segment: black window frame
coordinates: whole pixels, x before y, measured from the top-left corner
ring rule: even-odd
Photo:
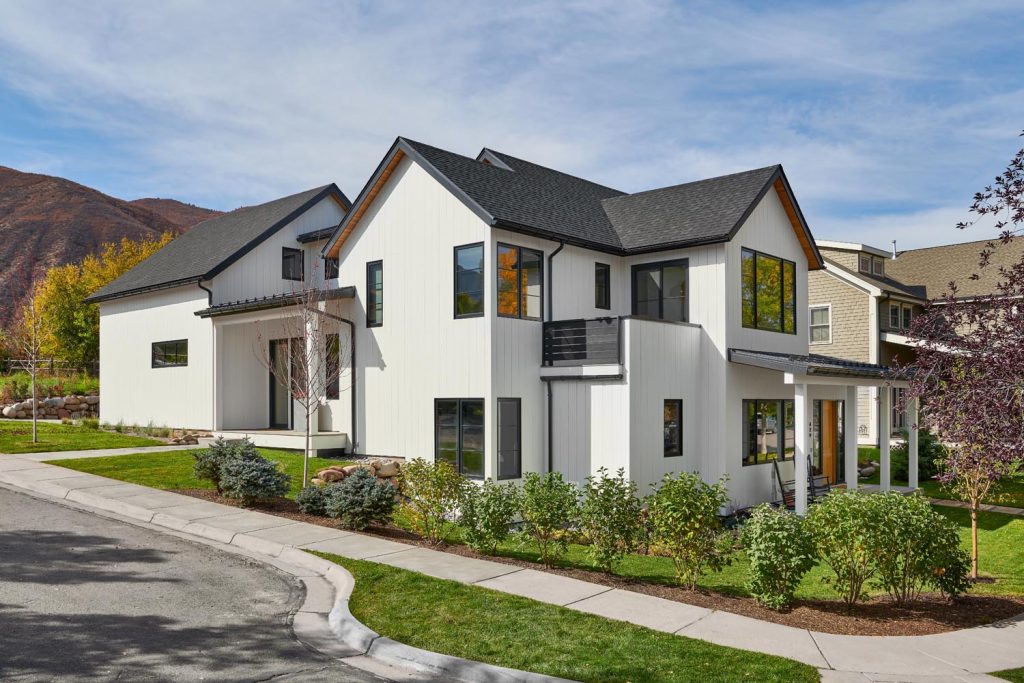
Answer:
[[[740,310],[741,326],[745,329],[752,329],[760,331],[784,334],[796,335],[799,328],[798,321],[798,306],[797,293],[798,287],[796,262],[777,256],[746,247],[741,247],[740,266]],[[775,329],[758,326],[759,317],[757,309],[757,263],[758,257],[774,260],[780,262],[780,329]],[[745,253],[753,256],[753,270],[754,288],[752,326],[745,323],[743,312],[743,304],[744,275],[742,266]],[[786,305],[785,274],[787,264],[792,267],[793,282],[792,301],[793,322],[792,329],[787,329],[786,322],[786,314],[788,309]]]
[[[383,260],[377,260],[366,263],[366,328],[382,327],[383,323],[384,312],[383,307],[384,275],[383,264]],[[376,289],[372,274],[377,267],[380,271],[380,286],[379,291]],[[378,296],[379,298],[379,319],[377,316],[377,312]]]
[[[684,436],[684,403],[683,399],[663,399],[663,457],[682,457],[684,454],[684,444],[683,440]],[[677,423],[675,426],[677,433],[677,450],[671,452],[668,446],[668,440],[665,438],[670,428],[666,418],[666,410],[670,404],[676,405]]]
[[[795,431],[798,427],[795,422],[795,399],[742,399],[741,406],[741,463],[743,467],[763,465],[769,465],[773,462],[784,462],[795,458],[795,448],[794,454],[787,457],[785,442],[785,424],[788,405],[794,417],[794,438]],[[770,458],[766,456],[762,459],[759,453],[755,452],[752,460],[749,458],[749,454],[742,449],[743,444],[749,443],[749,427],[747,423],[748,405],[754,404],[755,429],[757,416],[761,412],[759,408],[761,404],[776,403],[783,428],[776,427],[776,453],[781,453],[782,457]],[[757,442],[754,438],[755,449]]]
[[[497,455],[496,472],[498,480],[518,479],[522,477],[522,398],[497,398],[496,426],[498,435],[497,446]],[[515,407],[516,425],[515,423],[516,445],[512,450],[515,464],[515,474],[502,474],[502,457],[504,453],[502,446],[502,430],[508,427],[502,423],[503,410],[502,405],[512,403]]]
[[[495,252],[496,296],[500,297],[501,293],[500,289],[502,268],[498,262],[502,249],[511,249],[516,251],[516,273],[522,273],[523,253],[527,252],[537,257],[539,265],[540,292],[539,296],[540,312],[538,316],[529,316],[524,313],[523,299],[522,280],[521,276],[516,279],[516,314],[503,313],[499,302],[496,309],[498,317],[535,321],[542,321],[544,316],[544,290],[545,286],[544,257],[544,251],[501,242],[497,242]]]
[[[325,369],[327,382],[325,389],[325,398],[328,400],[338,400],[340,397],[340,375],[341,371],[340,362],[340,335],[337,333],[329,333],[325,335]]]
[[[486,458],[487,454],[486,441],[486,403],[484,398],[434,398],[434,462],[442,461],[439,457],[440,451],[440,425],[438,419],[438,406],[442,403],[456,402],[456,406],[458,442],[456,449],[456,458],[455,469],[460,475],[470,479],[478,480],[484,478],[486,473]],[[463,453],[463,438],[466,425],[462,423],[463,413],[463,405],[469,402],[479,402],[481,409],[481,459],[482,471],[478,474],[465,472]],[[472,428],[477,425],[468,425]]]
[[[151,369],[160,369],[176,367],[188,367],[188,338],[181,339],[151,342]],[[169,362],[157,363],[157,347],[162,346],[174,345],[175,349],[172,353],[174,357],[180,360],[173,362]],[[181,350],[182,345],[184,350],[184,362],[180,361],[182,353]],[[162,355],[166,358],[168,354],[165,351]]]
[[[595,262],[595,308],[605,310],[611,310],[611,268],[610,264]]]
[[[304,250],[286,246],[282,248],[282,279],[290,281],[304,281],[304,270],[305,262],[304,255]],[[288,258],[298,255],[299,271],[299,277],[293,277],[289,274],[288,265]]]
[[[486,267],[486,251],[484,241],[462,245],[458,245],[453,248],[453,314],[455,319],[463,319],[483,317],[486,311],[486,289],[485,285]],[[459,277],[458,259],[460,251],[479,248],[481,252],[480,265],[480,311],[465,313],[459,313]]]
[[[340,272],[340,263],[338,257],[332,257],[326,256],[323,257],[324,265],[324,280],[338,279]]]
[[[689,258],[681,258],[663,261],[639,263],[632,266],[631,271],[631,313],[638,316],[637,275],[640,271],[650,270],[656,267],[660,269],[661,292],[658,300],[659,304],[659,313],[656,319],[661,320],[667,320],[664,316],[664,268],[682,266],[684,273],[683,320],[674,322],[689,322],[690,297]]]

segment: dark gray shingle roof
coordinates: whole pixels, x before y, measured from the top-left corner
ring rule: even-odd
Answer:
[[[730,348],[728,352],[729,361],[752,366],[798,374],[878,379],[888,377],[890,369],[885,366],[841,359],[813,354],[806,355]]]
[[[87,300],[93,302],[125,296],[135,293],[211,278],[279,229],[326,196],[335,195],[346,207],[350,204],[335,184],[330,184],[254,206],[244,207],[201,223],[172,241],[150,257],[120,277],[92,294]]]

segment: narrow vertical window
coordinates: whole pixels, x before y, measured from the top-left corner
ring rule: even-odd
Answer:
[[[367,327],[378,327],[383,325],[383,261],[375,261],[367,264],[367,300],[366,304],[367,322]]]
[[[336,257],[324,257],[324,279],[326,280],[337,279],[339,275],[339,259]]]
[[[831,342],[831,307],[827,306],[812,306],[809,310],[809,341],[813,344],[822,343],[826,344]]]
[[[889,306],[889,325],[890,329],[900,329],[901,323],[901,314],[900,305],[892,302]]]
[[[912,315],[912,306],[908,305],[903,305],[902,312],[901,325],[903,329],[909,329],[911,325]]]
[[[543,255],[540,251],[498,243],[497,250],[497,278],[498,314],[502,316],[535,320],[540,320],[542,316]]]
[[[663,407],[663,429],[664,457],[676,457],[683,455],[683,428],[682,424],[683,418],[683,401],[679,399],[665,399]]]
[[[498,398],[498,479],[508,479],[519,478],[521,474],[521,398]]]
[[[479,244],[455,247],[454,270],[454,318],[478,317],[484,315],[484,244]]]
[[[325,361],[326,383],[326,398],[329,400],[337,400],[340,396],[340,339],[338,334],[327,334],[325,340]]]
[[[435,460],[449,462],[459,473],[475,478],[484,477],[484,399],[436,399],[435,404]]]
[[[288,247],[282,247],[282,278],[286,280],[301,281],[304,279],[304,259],[302,250]]]
[[[610,310],[610,265],[601,263],[595,263],[595,308],[601,309]]]

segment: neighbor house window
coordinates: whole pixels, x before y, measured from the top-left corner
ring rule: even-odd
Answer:
[[[602,309],[610,310],[610,265],[601,263],[595,263],[595,308]]]
[[[742,325],[747,328],[796,334],[796,267],[794,262],[744,248],[741,252],[742,304]]]
[[[792,459],[795,446],[795,425],[794,400],[776,400],[746,399],[742,401],[743,423],[743,466],[768,463],[777,460]]]
[[[831,343],[831,305],[824,305],[822,306],[813,306],[809,308],[809,339],[810,343]]]
[[[687,301],[688,261],[684,259],[670,261],[637,265],[633,265],[632,314],[666,320],[684,322],[688,320]]]
[[[367,321],[367,327],[380,327],[383,323],[383,265],[382,261],[367,262],[367,301],[366,305]]]
[[[889,308],[889,325],[890,329],[907,329],[910,327],[913,315],[913,308],[911,304],[890,303]]]
[[[879,277],[884,277],[884,259],[877,256],[872,256],[872,274]]]
[[[498,311],[499,316],[538,320],[542,318],[543,255],[540,251],[498,243],[497,247]]]
[[[435,399],[435,460],[449,462],[459,473],[472,477],[484,477],[484,399]]]
[[[683,417],[683,401],[679,399],[665,399],[663,406],[663,431],[664,457],[674,457],[683,455],[682,437],[683,433],[682,421]]]
[[[339,276],[339,259],[336,257],[324,257],[324,277],[326,280],[337,279]]]
[[[456,247],[454,253],[454,314],[456,318],[475,317],[484,315],[484,244],[477,244]]]
[[[304,264],[303,251],[299,249],[284,247],[282,250],[282,278],[287,280],[302,281],[303,277]]]
[[[328,400],[337,400],[340,396],[340,339],[338,334],[327,334],[325,340],[325,368],[327,384],[325,393]]]
[[[498,398],[498,479],[512,479],[521,477],[521,398]]]
[[[151,368],[181,367],[188,365],[188,339],[181,339],[181,340],[153,342],[151,350]]]

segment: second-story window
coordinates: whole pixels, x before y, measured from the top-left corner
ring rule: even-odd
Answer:
[[[684,259],[670,261],[637,265],[633,266],[632,309],[633,314],[665,320],[684,322],[688,320],[687,299],[688,261]]]
[[[303,281],[303,250],[293,248],[283,247],[282,252],[282,278],[286,280],[299,281]]]
[[[367,262],[367,299],[366,303],[367,321],[367,327],[380,327],[383,323],[383,265],[382,261]]]
[[[909,329],[913,315],[913,308],[911,304],[889,303],[889,329]]]
[[[595,308],[601,309],[610,310],[610,265],[601,263],[595,263]]]
[[[336,257],[324,257],[324,277],[326,280],[337,279],[339,276],[339,259]]]
[[[454,253],[454,318],[476,317],[484,315],[484,247],[482,243],[456,247]]]
[[[742,325],[746,328],[796,334],[796,268],[794,262],[744,248],[741,252],[742,304]]]
[[[826,344],[831,342],[831,305],[823,305],[809,307],[809,340],[811,344],[819,343]]]
[[[498,311],[499,316],[538,320],[542,318],[543,255],[540,251],[498,243],[497,247]]]

